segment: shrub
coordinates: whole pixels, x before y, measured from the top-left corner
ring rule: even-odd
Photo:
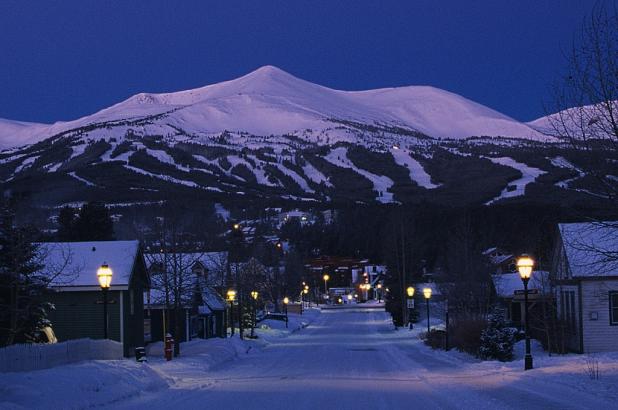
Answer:
[[[513,348],[515,340],[516,329],[506,326],[504,318],[504,310],[500,308],[495,308],[489,316],[487,327],[482,331],[480,339],[479,356],[483,360],[494,359],[502,361],[510,361],[513,357]]]
[[[452,322],[449,325],[449,342],[450,346],[471,354],[477,356],[479,351],[481,334],[485,328],[487,323],[486,319],[477,317],[471,318],[462,318]]]
[[[446,332],[444,330],[432,329],[431,328],[430,332],[424,334],[424,343],[429,346],[433,349],[441,349],[445,347],[446,336]]]

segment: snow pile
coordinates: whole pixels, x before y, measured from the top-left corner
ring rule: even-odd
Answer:
[[[127,360],[120,361],[91,361],[32,372],[8,373],[0,373],[0,409],[81,409],[113,404],[144,393],[156,391],[167,387],[165,380],[147,364],[142,364]]]

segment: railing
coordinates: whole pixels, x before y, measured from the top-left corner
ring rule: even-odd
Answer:
[[[123,347],[121,343],[111,340],[76,339],[54,344],[17,344],[0,349],[0,372],[14,372],[39,370],[86,360],[117,360],[123,358]]]

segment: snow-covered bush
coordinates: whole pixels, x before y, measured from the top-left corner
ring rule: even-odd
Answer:
[[[486,360],[491,359],[496,359],[502,361],[510,361],[513,357],[513,349],[515,341],[515,335],[517,330],[511,327],[507,327],[504,318],[504,310],[500,308],[494,308],[488,319],[487,326],[482,332],[480,338],[479,357]]]

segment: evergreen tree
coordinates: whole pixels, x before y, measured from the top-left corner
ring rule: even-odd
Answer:
[[[101,203],[91,202],[86,204],[82,207],[74,224],[75,233],[78,241],[101,241],[114,239],[113,224],[107,208]]]
[[[507,327],[504,318],[504,309],[495,307],[489,316],[487,327],[482,331],[481,336],[479,352],[479,357],[485,360],[496,359],[502,361],[510,361],[513,357],[513,351],[516,329]]]
[[[51,325],[47,319],[47,312],[52,306],[42,300],[47,288],[48,279],[41,271],[42,267],[38,261],[37,247],[33,242],[36,232],[33,228],[16,226],[14,220],[14,213],[12,207],[5,202],[1,205],[0,212],[0,345],[8,345],[21,342],[34,342],[39,341],[41,328]]]
[[[75,237],[74,226],[75,221],[76,217],[76,212],[74,208],[68,206],[64,206],[60,211],[58,217],[58,223],[59,227],[57,235],[59,241],[71,241]]]
[[[91,202],[82,206],[76,214],[75,209],[67,206],[62,208],[58,216],[58,222],[59,226],[58,233],[58,240],[65,241],[101,241],[114,239],[113,223],[108,210],[103,203]]]

